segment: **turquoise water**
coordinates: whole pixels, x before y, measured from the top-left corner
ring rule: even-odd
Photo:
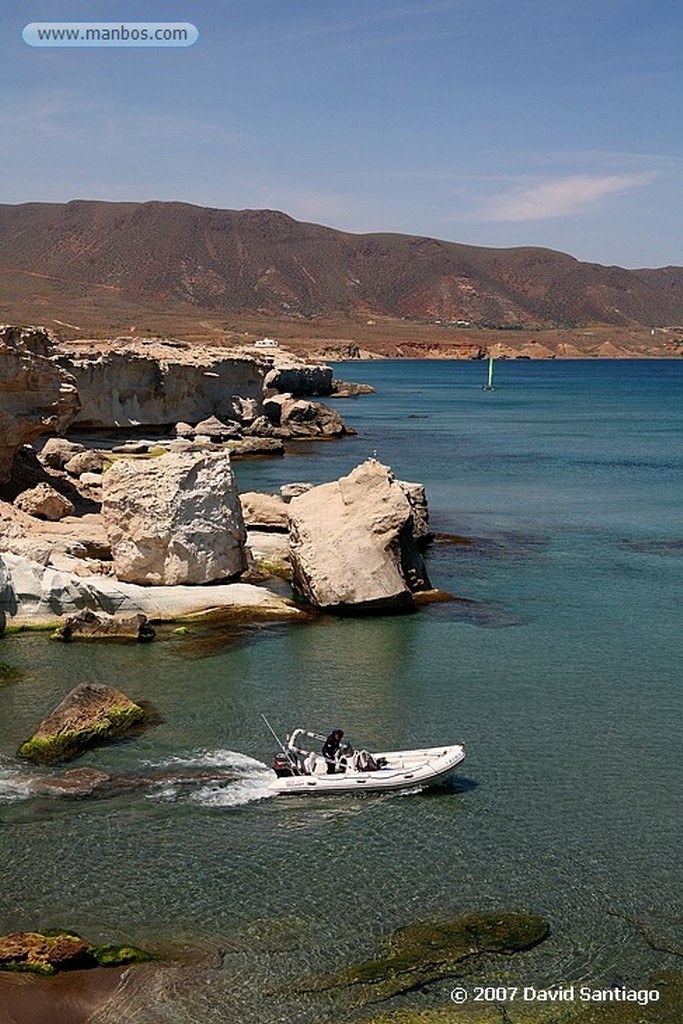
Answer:
[[[68,924],[96,939],[145,942],[172,941],[227,951],[221,969],[198,970],[153,1019],[174,1022],[316,1020],[326,1008],[263,993],[262,985],[367,953],[368,942],[411,920],[481,908],[522,905],[549,918],[553,938],[519,962],[492,967],[487,981],[513,969],[522,985],[639,983],[675,959],[649,947],[641,930],[670,945],[680,904],[679,742],[683,460],[683,362],[500,362],[495,392],[482,392],[483,363],[387,362],[342,365],[338,375],[372,382],[378,393],[336,404],[358,435],[335,443],[301,444],[286,459],[241,463],[236,468],[241,489],[273,489],[286,481],[334,479],[374,452],[401,477],[427,484],[434,530],[467,538],[469,544],[436,541],[427,563],[433,583],[465,599],[394,618],[347,619],[186,638],[166,636],[152,646],[57,646],[41,635],[3,639],[0,659],[25,671],[23,679],[0,687],[0,930]],[[72,802],[27,796],[12,752],[75,681],[104,681],[158,705],[165,722],[141,739],[88,754],[78,763],[133,776],[164,770],[170,777],[112,797]],[[426,793],[380,798],[268,799],[265,794],[272,743],[259,724],[261,711],[283,732],[299,723],[318,730],[340,725],[361,744],[397,747],[462,741],[469,754],[455,784]],[[173,783],[177,773],[215,766],[236,772],[236,781]],[[446,981],[417,998],[419,1006],[445,1002],[450,986]]]

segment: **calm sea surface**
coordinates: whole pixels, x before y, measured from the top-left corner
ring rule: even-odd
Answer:
[[[417,919],[494,907],[524,907],[548,917],[553,937],[524,959],[492,967],[488,980],[511,972],[521,984],[550,986],[562,982],[639,984],[675,959],[649,946],[673,944],[682,886],[675,867],[680,854],[681,588],[683,557],[683,361],[501,361],[494,392],[482,392],[484,364],[399,361],[341,365],[338,376],[372,382],[378,393],[336,404],[358,435],[338,442],[298,445],[291,457],[236,465],[240,488],[276,489],[282,482],[333,480],[375,452],[400,478],[426,483],[434,531],[466,538],[468,543],[435,542],[427,560],[433,584],[468,600],[430,606],[413,615],[172,636],[147,646],[53,644],[42,634],[0,640],[0,661],[23,670],[23,678],[0,686],[0,931],[69,925],[98,941],[170,942],[226,951],[222,963],[184,983],[155,1019],[182,1024],[320,1019],[326,1008],[262,994],[263,986],[367,954],[392,929]],[[13,751],[72,685],[85,679],[106,682],[158,705],[165,722],[138,740],[86,754],[77,764],[134,776],[169,769],[169,780],[114,797],[70,802],[26,797]],[[259,722],[263,711],[282,733],[300,724],[320,731],[339,725],[361,745],[390,748],[462,741],[468,757],[454,785],[425,793],[379,798],[268,799],[265,788],[273,744]],[[238,781],[179,786],[172,773],[202,766],[234,768]],[[446,981],[419,998],[422,1006],[447,1000]]]

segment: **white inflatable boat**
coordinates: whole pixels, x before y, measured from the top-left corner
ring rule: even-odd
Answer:
[[[320,742],[326,740],[323,735],[296,728],[282,748],[275,756],[273,766],[276,776],[269,788],[279,794],[314,794],[370,792],[388,792],[430,786],[447,778],[466,757],[462,745],[455,745],[409,750],[370,753],[363,750],[354,752],[346,745],[331,762],[320,753]],[[311,748],[310,739],[317,740],[317,750]]]

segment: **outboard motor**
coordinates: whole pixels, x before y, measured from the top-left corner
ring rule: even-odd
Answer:
[[[293,772],[291,763],[287,755],[284,751],[279,751],[275,753],[273,761],[273,769],[277,777],[280,778],[290,777],[294,774]]]

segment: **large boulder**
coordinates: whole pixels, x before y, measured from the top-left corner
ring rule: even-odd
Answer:
[[[120,580],[148,585],[203,584],[237,575],[246,568],[244,548],[246,536],[241,509],[228,454],[222,451],[217,453],[168,453],[156,459],[119,460],[103,475],[102,516],[110,543],[116,576]]]
[[[80,408],[80,402],[74,378],[55,362],[51,337],[43,328],[2,326],[0,330],[0,483],[9,479],[13,459],[16,451],[46,432],[62,432],[76,417]]]
[[[307,602],[323,610],[335,612],[388,610],[413,606],[413,591],[429,589],[430,585],[425,567],[414,540],[412,508],[402,488],[389,468],[370,458],[340,480],[313,488],[290,502],[288,507],[290,522],[290,554],[295,592]]]
[[[149,712],[116,689],[102,684],[88,683],[74,687],[47,718],[41,722],[32,737],[23,743],[17,752],[19,756],[38,763],[47,763],[70,759],[77,756],[89,747],[119,738],[142,726],[149,717]]]

